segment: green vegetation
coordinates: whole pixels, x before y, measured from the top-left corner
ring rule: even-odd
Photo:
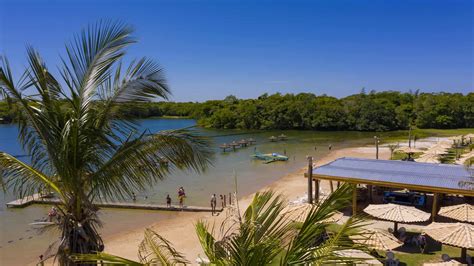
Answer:
[[[408,154],[406,152],[396,151],[395,153],[394,151],[392,158],[391,156],[391,160],[403,160],[408,158]],[[423,153],[424,152],[416,152],[411,155],[411,158],[416,159],[420,157]]]
[[[1,57],[0,74],[0,91],[7,99],[16,112],[21,144],[31,159],[30,166],[11,155],[0,151],[0,185],[12,191],[20,197],[40,191],[53,191],[60,201],[57,206],[60,218],[47,225],[60,231],[57,254],[60,265],[73,265],[69,255],[104,251],[104,244],[98,231],[101,225],[94,201],[104,199],[109,200],[131,198],[134,192],[148,188],[168,174],[171,169],[192,169],[200,171],[207,167],[211,154],[208,141],[185,130],[160,132],[153,134],[137,131],[137,126],[129,121],[122,110],[130,102],[145,102],[157,98],[167,99],[169,93],[161,68],[155,63],[145,58],[133,61],[129,66],[122,66],[120,60],[124,57],[126,48],[136,41],[129,26],[105,22],[90,26],[77,36],[72,44],[67,46],[68,55],[65,59],[61,71],[64,87],[50,72],[38,52],[31,47],[27,49],[28,66],[18,82],[13,78],[7,59]],[[25,89],[34,91],[35,97],[23,95]],[[103,100],[94,102],[99,97]]]
[[[203,265],[324,265],[336,261],[342,264],[350,264],[356,259],[352,258],[344,258],[337,254],[337,251],[349,249],[358,249],[365,250],[365,247],[354,243],[348,236],[355,236],[364,223],[359,218],[351,217],[343,224],[338,226],[338,231],[327,235],[327,239],[323,237],[333,224],[326,222],[336,211],[345,208],[351,201],[353,185],[345,184],[339,188],[320,204],[312,206],[298,226],[294,226],[295,222],[287,215],[286,200],[280,195],[276,195],[270,191],[257,193],[249,206],[242,214],[238,208],[232,215],[223,222],[218,232],[214,232],[214,227],[200,221],[196,225],[196,232],[202,248],[210,262]],[[104,253],[74,256],[75,261],[85,263],[125,263],[129,265],[175,265],[186,261],[182,254],[175,250],[168,241],[152,231],[148,230],[145,233],[145,238],[139,247],[139,255],[140,261],[136,262]],[[215,236],[223,234],[219,239]]]
[[[128,103],[120,109],[125,117],[142,118],[157,116],[167,116],[190,117],[198,120],[199,125],[210,128],[241,129],[292,129],[317,130],[389,131],[393,130],[406,129],[412,126],[419,128],[450,129],[457,128],[474,128],[474,92],[466,95],[458,93],[402,93],[393,91],[375,92],[367,93],[363,92],[340,99],[324,95],[317,96],[311,93],[262,95],[256,99],[238,99],[234,96],[229,96],[222,100],[213,100],[200,103],[191,102],[181,103],[167,102],[143,103]],[[14,114],[5,108],[4,102],[0,107],[0,117],[4,117],[6,122],[14,119]]]

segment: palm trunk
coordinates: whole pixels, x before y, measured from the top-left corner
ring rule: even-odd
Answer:
[[[60,265],[90,265],[88,264],[82,264],[74,263],[68,258],[74,254],[91,254],[103,251],[104,247],[102,239],[97,230],[100,225],[97,218],[97,214],[98,208],[88,202],[86,204],[82,203],[76,204],[74,200],[74,203],[68,206],[81,206],[79,210],[75,208],[70,208],[63,219],[61,221],[62,232],[60,245],[58,249],[58,257]]]

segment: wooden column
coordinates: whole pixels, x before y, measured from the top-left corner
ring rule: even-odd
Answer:
[[[308,182],[308,203],[312,204],[313,202],[313,190],[312,186],[313,176],[313,158],[310,156],[307,157],[308,161],[308,170],[307,174]]]
[[[319,196],[320,184],[320,180],[318,179],[316,179],[314,180],[315,184],[315,192],[314,203],[318,203],[319,201]]]
[[[438,210],[438,195],[439,197],[438,193],[434,193],[433,195],[432,210],[431,216],[432,222],[435,222],[435,218],[437,214]]]
[[[330,184],[330,188],[332,194],[334,191],[333,181],[331,179]]]
[[[373,192],[372,194],[373,188],[373,186],[371,185],[367,185],[368,193],[369,204],[370,203],[372,203],[373,197]]]
[[[353,185],[352,202],[352,215],[356,215],[357,213],[357,185]]]

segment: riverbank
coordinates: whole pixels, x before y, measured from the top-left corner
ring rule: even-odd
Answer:
[[[226,217],[225,211],[218,216],[211,216],[210,214],[190,213],[181,213],[177,217],[148,226],[167,239],[193,263],[198,256],[204,256],[195,231],[194,226],[197,220],[202,220],[211,224],[215,224],[217,228]],[[105,239],[106,248],[106,252],[132,259],[137,259],[137,248],[143,237],[144,228],[137,228],[132,231],[111,236]],[[270,189],[283,194],[289,201],[305,195],[307,183],[303,175],[306,169],[302,168],[297,171],[282,177],[269,185],[259,190],[261,191]],[[370,147],[357,147],[353,148],[344,148],[331,151],[329,154],[321,158],[315,158],[316,165],[322,165],[341,157],[350,157],[373,158],[375,153],[375,149]],[[250,204],[252,198],[255,193],[243,196],[239,201],[239,205],[242,211]],[[389,159],[390,155],[389,149],[385,147],[381,147],[379,153],[379,159]],[[329,183],[324,181],[321,188],[323,192],[329,192]]]

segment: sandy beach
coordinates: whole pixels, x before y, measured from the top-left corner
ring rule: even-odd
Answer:
[[[176,249],[181,251],[191,263],[195,263],[195,260],[199,255],[204,256],[195,232],[194,225],[198,220],[204,220],[211,224],[215,223],[217,228],[226,217],[225,211],[218,216],[211,216],[211,214],[195,213],[181,213],[175,218],[150,225],[149,227],[173,243]],[[106,252],[114,254],[131,259],[137,259],[137,248],[143,237],[144,228],[137,228],[134,230],[105,238]],[[283,176],[278,180],[259,190],[261,191],[270,189],[283,194],[290,201],[305,195],[307,188],[307,182],[303,175],[306,170],[303,168],[293,173]],[[341,157],[350,157],[371,158],[375,158],[375,148],[371,147],[356,147],[354,148],[346,148],[333,150],[326,156],[322,158],[315,158],[314,164],[318,165],[323,165]],[[239,203],[241,210],[245,210],[254,194],[250,194],[240,198]],[[379,151],[379,159],[389,159],[390,153],[389,149],[385,147],[381,147]],[[321,187],[323,193],[329,191],[329,182],[323,181]]]

